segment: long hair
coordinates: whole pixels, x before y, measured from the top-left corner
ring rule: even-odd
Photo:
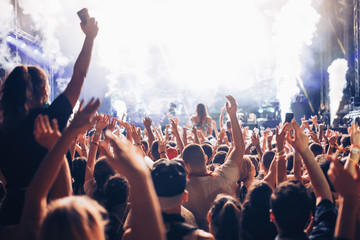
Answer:
[[[211,221],[210,226],[210,232],[214,235],[216,240],[236,240],[241,239],[241,208],[240,203],[230,196],[224,195],[218,195],[209,211]]]
[[[97,240],[105,240],[105,233],[104,229],[107,222],[103,217],[107,215],[106,210],[95,201],[87,197],[72,196],[60,199],[52,202],[49,207],[47,215],[43,222],[40,234],[40,240],[50,239],[55,240],[76,240],[80,239]]]
[[[0,93],[1,99],[0,107],[1,121],[3,128],[15,125],[26,117],[31,109],[44,105],[48,99],[48,97],[45,93],[48,88],[47,79],[45,73],[40,68],[33,66],[18,66],[9,74],[2,84]]]
[[[195,116],[199,117],[200,123],[203,123],[206,119],[207,116],[208,118],[208,113],[206,107],[203,103],[201,103],[197,104],[197,105],[195,113]]]

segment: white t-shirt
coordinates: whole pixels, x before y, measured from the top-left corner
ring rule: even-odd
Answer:
[[[234,161],[229,159],[221,166],[209,175],[203,176],[194,176],[187,179],[188,201],[183,203],[183,207],[184,206],[193,213],[198,224],[199,228],[203,229],[208,231],[208,227],[207,216],[209,210],[218,194],[226,194],[234,196],[236,186],[236,182],[239,177],[239,169],[238,164]]]

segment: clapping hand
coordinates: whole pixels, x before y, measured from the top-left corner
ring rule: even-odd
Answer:
[[[48,150],[52,148],[60,137],[62,135],[61,134],[58,128],[58,124],[56,118],[52,119],[52,127],[50,124],[49,119],[47,115],[44,116],[40,114],[35,120],[34,130],[33,134],[36,141],[40,145]]]

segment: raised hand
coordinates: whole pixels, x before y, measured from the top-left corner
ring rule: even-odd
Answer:
[[[110,130],[112,132],[115,130],[116,126],[117,119],[113,117],[110,122],[110,117],[109,119],[108,130]]]
[[[138,144],[141,142],[141,130],[140,128],[136,128],[134,123],[132,123],[131,127],[131,131],[132,137],[135,143]]]
[[[359,147],[360,143],[360,131],[358,127],[355,123],[352,123],[351,129],[350,131],[350,135],[351,143],[354,145],[358,145]]]
[[[109,115],[100,114],[99,116],[98,114],[98,121],[95,128],[96,128],[97,131],[101,131],[108,125],[110,117]]]
[[[226,103],[226,110],[228,114],[232,116],[236,116],[237,108],[237,103],[233,96],[229,95],[228,95],[225,97],[229,100]]]
[[[89,129],[90,129],[91,126],[95,124],[98,119],[96,118],[98,117],[94,117],[94,113],[96,112],[100,105],[100,101],[101,100],[92,98],[88,104],[84,107],[83,106],[83,101],[81,101],[80,106],[78,111],[75,115],[73,119],[73,120],[68,128],[72,131],[77,135],[84,132]]]
[[[110,143],[113,148],[113,153],[108,149],[110,148],[104,147],[101,143],[100,146],[104,151],[108,161],[113,166],[115,166],[114,169],[117,169],[121,175],[123,175],[129,179],[129,181],[136,181],[139,172],[146,172],[148,171],[142,155],[141,151],[128,141],[119,139],[114,136],[110,131],[106,131],[105,134],[108,139],[109,139]]]
[[[293,119],[291,122],[290,126],[295,132],[296,133],[292,134],[289,132],[288,131],[287,138],[288,142],[301,154],[301,153],[305,152],[306,149],[308,149],[309,141],[308,137],[300,128],[296,121]]]
[[[314,127],[315,125],[315,130],[317,128],[318,124],[318,120],[316,114],[315,116],[311,118],[311,122],[312,120]]]
[[[151,128],[152,123],[152,119],[148,116],[146,116],[143,121],[143,123],[146,129]]]
[[[276,128],[276,136],[275,134],[276,141],[279,146],[279,144],[283,146],[284,146],[284,144],[286,139],[286,135],[288,124],[289,123],[286,123],[282,126],[284,127],[280,130],[278,126]]]
[[[330,167],[328,171],[328,175],[330,180],[334,186],[338,193],[339,193],[344,197],[357,197],[360,193],[360,168],[356,166],[356,175],[357,176],[353,177],[350,172],[345,169],[344,168],[344,167],[335,156],[331,156],[327,159],[331,161]]]
[[[166,150],[167,142],[164,138],[164,140],[159,140],[158,143],[158,151],[159,153],[163,153],[165,152],[166,154]]]
[[[251,142],[253,146],[257,146],[260,145],[259,135],[254,132],[253,131],[251,138]]]
[[[58,128],[58,124],[56,118],[52,119],[52,127],[50,124],[49,119],[47,115],[44,116],[40,114],[35,120],[34,129],[34,137],[37,143],[48,150],[52,148],[60,137],[62,135],[61,134]]]
[[[94,19],[96,18],[89,18],[87,21],[86,25],[83,25],[81,22],[80,24],[83,31],[87,37],[95,38],[97,36],[98,30],[98,22]]]

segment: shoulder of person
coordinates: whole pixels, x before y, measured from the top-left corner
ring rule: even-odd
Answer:
[[[200,240],[215,240],[214,236],[210,233],[200,229],[198,230],[197,231],[197,239]]]

